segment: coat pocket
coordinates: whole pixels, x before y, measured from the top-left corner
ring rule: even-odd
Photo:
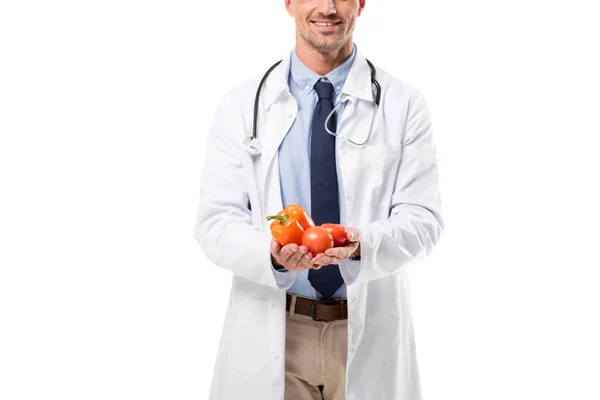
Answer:
[[[232,340],[232,348],[230,352],[230,364],[234,370],[248,374],[257,374],[268,364],[269,358],[268,325],[268,303],[266,299],[262,299],[244,296],[241,296],[235,299],[234,314],[234,324],[232,328],[234,332]]]

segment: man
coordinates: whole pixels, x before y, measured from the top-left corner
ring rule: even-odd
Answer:
[[[210,399],[342,400],[420,400],[419,376],[415,356],[406,267],[430,254],[443,231],[436,154],[428,108],[420,92],[378,68],[375,75],[381,91],[379,108],[369,65],[352,41],[355,24],[367,0],[285,0],[285,7],[297,24],[296,46],[265,79],[257,106],[257,137],[263,148],[258,155],[243,145],[252,132],[255,95],[263,74],[228,92],[220,104],[208,139],[207,158],[202,176],[200,202],[195,235],[209,260],[233,273],[233,285],[211,388]],[[319,225],[326,222],[340,223],[347,227],[349,244],[311,255],[305,247],[292,244],[281,247],[271,237],[266,216],[275,214],[289,204],[301,204]]]

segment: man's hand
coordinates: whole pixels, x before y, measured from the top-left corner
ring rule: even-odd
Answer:
[[[352,256],[356,256],[360,255],[360,246],[361,234],[360,230],[352,228],[346,228],[348,231],[347,238],[349,243],[345,245],[328,249],[323,253],[318,254],[310,260],[309,264],[315,264],[315,269],[319,269],[322,265],[339,264]]]
[[[273,264],[275,266],[282,266],[289,270],[302,271],[315,267],[310,262],[312,255],[305,246],[299,246],[296,244],[289,244],[283,247],[277,243],[273,238],[271,244],[271,252]]]

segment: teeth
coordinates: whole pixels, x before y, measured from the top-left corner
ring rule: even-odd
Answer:
[[[331,23],[325,23],[315,22],[316,25],[321,26],[331,26],[335,24]]]

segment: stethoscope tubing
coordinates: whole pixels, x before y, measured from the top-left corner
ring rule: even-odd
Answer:
[[[263,85],[269,75],[283,60],[280,60],[272,65],[262,78],[257,89],[254,104],[253,122],[252,135],[248,137],[243,141],[249,154],[254,155],[258,155],[262,150],[260,143],[257,137],[257,130],[258,112],[260,93]],[[366,60],[371,70],[371,82],[376,88],[374,98],[375,105],[367,139],[361,145],[350,140],[353,143],[360,146],[364,145],[370,138],[376,113],[377,113],[381,99],[381,87],[376,78],[376,70],[373,64],[368,59]],[[336,134],[328,129],[328,124],[329,120],[341,102],[342,101],[338,101],[326,119],[325,124],[325,128],[329,134],[336,136]]]

